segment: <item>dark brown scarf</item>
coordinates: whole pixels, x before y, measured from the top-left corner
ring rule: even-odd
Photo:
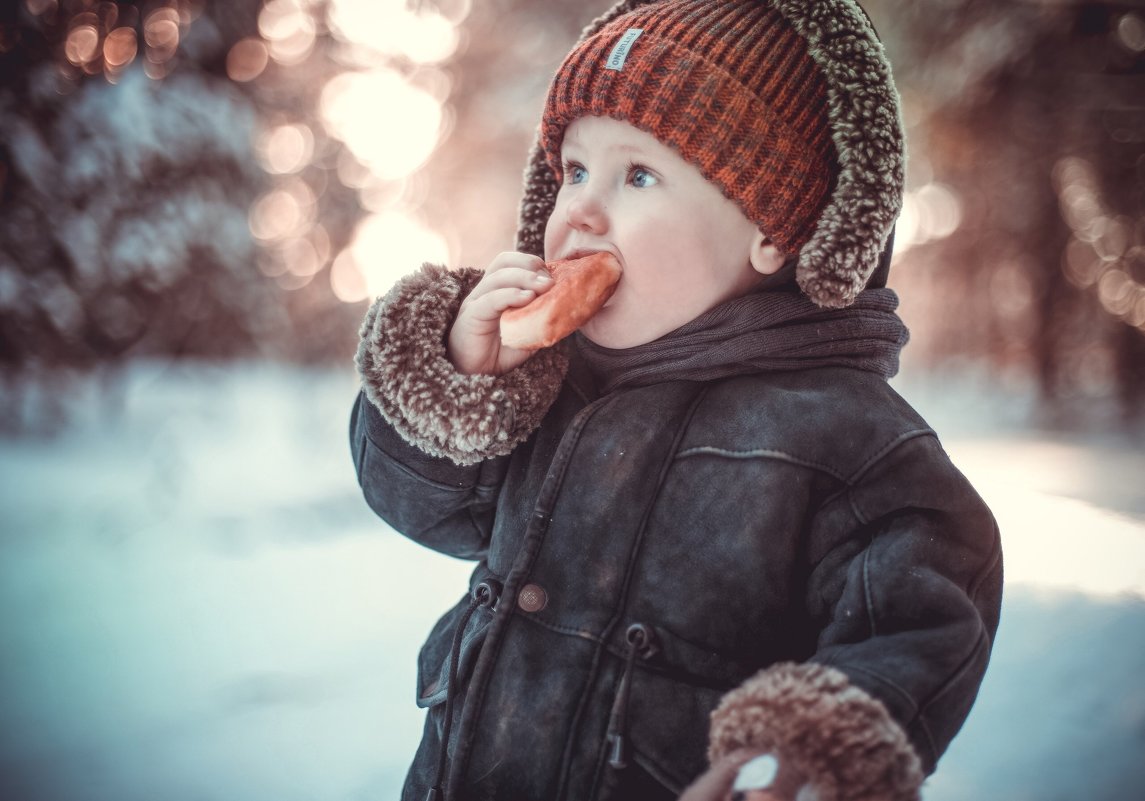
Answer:
[[[862,291],[853,305],[843,309],[826,309],[816,306],[801,293],[786,291],[757,291],[719,305],[681,327],[652,342],[626,349],[609,349],[593,343],[578,332],[574,337],[573,349],[594,376],[601,394],[617,389],[674,380],[704,381],[756,372],[800,370],[817,367],[840,366],[872,371],[888,378],[898,372],[899,353],[908,339],[908,330],[895,312],[899,300],[893,290],[881,288]]]

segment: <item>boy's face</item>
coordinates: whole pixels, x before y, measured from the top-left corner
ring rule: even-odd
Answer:
[[[609,251],[619,259],[623,273],[614,295],[602,310],[580,330],[592,341],[607,348],[625,348],[649,342],[675,329],[722,302],[746,293],[762,278],[750,261],[753,244],[761,234],[736,205],[676,151],[647,133],[621,121],[602,117],[581,117],[567,127],[562,144],[563,182],[545,232],[545,260],[568,258],[594,251]]]

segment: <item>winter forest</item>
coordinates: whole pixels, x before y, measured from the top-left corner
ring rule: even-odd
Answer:
[[[395,798],[423,720],[413,703],[414,661],[423,634],[463,590],[470,565],[429,553],[399,538],[362,503],[346,444],[358,326],[370,300],[425,261],[480,267],[512,244],[523,168],[549,78],[583,26],[611,4],[579,0],[0,0],[0,722],[0,797],[32,801],[322,799]],[[1007,554],[1007,594],[993,663],[971,718],[923,791],[926,801],[1138,798],[1145,773],[1145,313],[1145,0],[863,0],[896,70],[908,140],[907,192],[890,277],[911,335],[895,385],[927,418],[998,517]]]

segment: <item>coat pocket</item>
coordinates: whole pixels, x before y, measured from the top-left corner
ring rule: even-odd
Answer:
[[[465,597],[439,620],[419,652],[416,703],[420,708],[428,708],[444,702],[449,690],[449,682],[452,663],[452,647],[457,628],[463,619],[470,603],[469,597]],[[470,617],[462,634],[456,679],[459,689],[465,686],[469,679],[493,618],[493,610],[488,606],[478,606]]]
[[[657,648],[655,654],[640,663],[642,668],[633,678],[629,711],[629,733],[634,761],[678,793],[707,768],[707,751],[710,714],[724,694],[754,673],[754,668],[729,658],[725,655],[683,638],[660,626],[651,626]]]
[[[684,683],[716,690],[727,690],[735,687],[755,671],[752,667],[732,659],[724,654],[688,640],[660,626],[651,626],[657,646],[657,654],[647,661],[650,667]]]

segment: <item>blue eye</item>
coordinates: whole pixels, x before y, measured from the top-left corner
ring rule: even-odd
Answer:
[[[571,184],[577,184],[582,183],[587,179],[588,173],[586,169],[582,166],[573,162],[566,161],[563,166],[564,170],[565,182]]]
[[[632,166],[629,170],[629,179],[632,185],[637,188],[646,188],[657,184],[658,180],[651,172],[642,167],[636,166]]]

